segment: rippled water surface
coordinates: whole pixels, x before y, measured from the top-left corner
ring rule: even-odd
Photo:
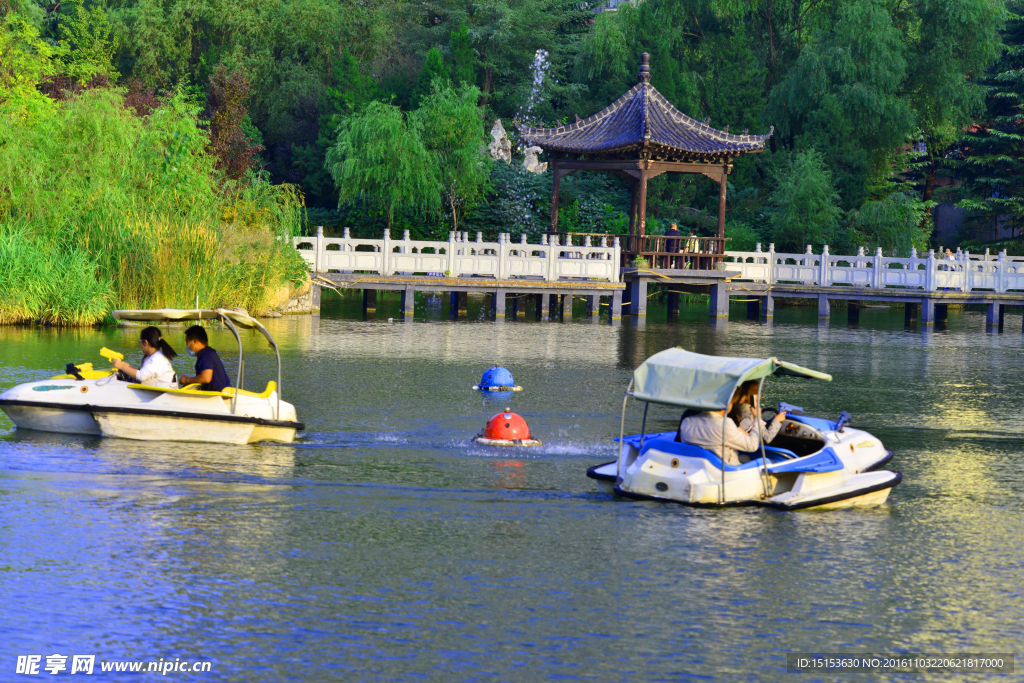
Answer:
[[[843,310],[827,326],[816,323],[816,309],[780,309],[772,325],[746,321],[737,307],[728,325],[711,327],[703,309],[684,310],[682,321],[667,323],[656,305],[646,326],[523,321],[483,322],[471,297],[469,320],[447,321],[436,303],[413,323],[386,322],[399,311],[397,300],[383,300],[375,320],[359,320],[355,300],[330,298],[321,318],[295,317],[269,321],[285,357],[284,392],[308,427],[295,445],[217,446],[83,438],[18,431],[0,417],[0,679],[12,680],[17,654],[92,653],[104,660],[177,658],[212,662],[208,675],[167,674],[167,679],[210,680],[510,681],[843,680],[843,676],[786,674],[785,652],[931,653],[1024,652],[1022,412],[1021,317],[1010,313],[1003,334],[985,332],[984,313],[951,311],[947,328],[932,331],[904,327],[902,312],[867,308],[856,327],[847,324]],[[800,404],[812,415],[833,416],[845,409],[896,453],[891,466],[905,475],[884,506],[873,510],[787,513],[756,509],[700,510],[599,495],[584,469],[612,458],[622,394],[632,369],[650,354],[676,344],[702,353],[783,358],[834,374],[832,384],[770,379],[767,398]],[[60,331],[37,328],[0,328],[0,388],[56,374],[68,360],[100,362],[101,345],[137,353],[136,330]],[[513,451],[473,446],[468,439],[505,405],[525,416],[543,447]],[[507,364],[525,390],[507,399],[486,399],[470,389],[487,365]],[[249,389],[273,379],[273,357],[255,337],[246,337]],[[856,675],[861,680],[946,680],[941,674]],[[654,428],[671,429],[679,416],[666,409],[653,409]],[[231,368],[234,341],[218,330],[212,338]],[[139,680],[139,675],[96,673],[99,680]],[[166,332],[173,346],[182,348],[181,332]],[[188,357],[176,360],[177,369],[192,371]]]

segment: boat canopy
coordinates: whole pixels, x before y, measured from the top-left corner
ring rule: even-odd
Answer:
[[[693,353],[678,347],[659,352],[646,360],[633,373],[633,397],[639,400],[702,410],[725,410],[735,390],[741,383],[777,374],[787,375],[831,381],[831,375],[806,368],[774,358],[762,359],[711,356]]]
[[[226,317],[236,324],[246,328],[256,328],[261,326],[245,312],[231,309],[143,309],[141,310],[114,310],[112,315],[114,319],[132,321],[178,321],[212,319]]]

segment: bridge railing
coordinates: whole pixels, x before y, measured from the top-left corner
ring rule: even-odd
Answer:
[[[832,255],[826,245],[820,254],[813,254],[810,245],[803,254],[776,252],[773,244],[764,252],[759,243],[754,252],[726,251],[722,267],[729,271],[740,271],[739,279],[770,284],[791,284],[826,287],[885,288],[914,289],[926,291],[948,290],[965,292],[985,290],[1000,293],[1024,290],[1024,257],[1008,257],[1003,251],[994,257],[988,253],[977,255],[959,251],[951,258],[941,258],[931,249],[926,256],[920,256],[914,248],[909,258],[884,257],[880,248],[873,254],[866,254],[861,247],[856,255]]]
[[[509,233],[501,233],[497,242],[484,242],[480,233],[471,242],[467,233],[450,232],[448,241],[423,241],[410,239],[409,231],[405,231],[402,239],[392,239],[389,230],[385,230],[382,239],[363,239],[351,237],[348,227],[341,238],[324,237],[321,227],[315,236],[294,238],[294,246],[309,265],[311,271],[318,273],[339,272],[367,272],[387,276],[405,274],[427,274],[450,277],[492,277],[496,279],[526,278],[553,281],[564,279],[586,279],[618,282],[621,248],[617,237],[610,245],[605,238],[595,245],[588,236],[575,246],[571,237],[561,239],[544,235],[540,244],[528,244],[526,236],[522,234],[519,242],[513,242]]]

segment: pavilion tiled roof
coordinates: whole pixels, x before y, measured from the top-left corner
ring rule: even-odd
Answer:
[[[765,135],[734,135],[693,119],[677,109],[649,83],[649,72],[641,72],[640,82],[608,107],[596,114],[572,124],[553,128],[528,128],[517,125],[522,141],[530,146],[538,146],[546,151],[577,155],[599,155],[605,158],[625,155],[672,161],[719,161],[724,158],[762,151],[774,128]]]

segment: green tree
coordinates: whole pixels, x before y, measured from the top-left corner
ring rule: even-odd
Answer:
[[[38,30],[15,12],[8,12],[0,25],[0,109],[7,118],[15,120],[44,113],[52,109],[52,101],[41,93],[38,88],[45,78],[55,73],[56,67],[54,58],[58,51],[40,38]],[[4,126],[0,126],[0,141],[7,131],[3,131]]]
[[[448,72],[444,64],[443,55],[440,49],[433,46],[427,53],[424,66],[419,75],[415,86],[413,90],[411,99],[413,106],[420,106],[421,102],[429,96],[436,83],[446,84],[450,81]]]
[[[769,199],[776,208],[771,220],[774,230],[774,239],[779,250],[789,249],[800,252],[807,243],[821,244],[828,243],[834,234],[836,225],[842,214],[838,204],[839,197],[833,188],[832,175],[820,153],[812,149],[794,153],[776,174],[777,186]]]
[[[114,55],[118,48],[119,40],[111,25],[106,12],[102,6],[94,5],[87,9],[82,1],[72,4],[72,12],[61,17],[59,25],[59,33],[64,49],[64,72],[77,84],[84,85],[97,78],[104,78],[112,81],[116,80],[117,74],[113,66]]]
[[[1005,48],[1003,55],[980,81],[988,90],[986,117],[970,128],[957,145],[955,164],[957,175],[965,180],[964,195],[957,205],[968,211],[968,220],[992,227],[994,234],[1001,217],[1014,232],[1024,226],[1024,16],[1024,2],[1013,0],[1007,5],[1011,13],[1002,35]]]
[[[457,85],[475,85],[478,60],[473,48],[468,28],[465,22],[461,22],[458,27],[451,34],[449,45],[453,63],[451,74],[453,82]]]
[[[390,229],[396,208],[421,208],[426,211],[436,210],[440,203],[440,189],[432,154],[425,148],[416,119],[408,119],[397,106],[375,101],[367,105],[361,112],[347,117],[340,122],[337,144],[327,152],[325,164],[335,181],[339,191],[339,204],[361,197],[372,197],[382,206]]]
[[[445,201],[445,213],[451,212],[453,230],[460,231],[460,220],[466,210],[480,202],[488,188],[490,159],[484,152],[483,115],[482,108],[477,105],[480,93],[476,86],[465,85],[458,89],[435,82],[434,89],[423,101],[420,108],[413,114],[423,132],[423,140],[427,150],[431,153]]]

